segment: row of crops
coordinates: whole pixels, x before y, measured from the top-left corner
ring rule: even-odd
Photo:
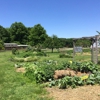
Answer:
[[[73,61],[59,63],[56,61],[50,60],[46,60],[48,61],[40,62],[35,62],[30,64],[30,63],[23,64],[24,68],[25,66],[26,72],[25,71],[24,76],[30,79],[30,81],[34,81],[38,84],[45,83],[49,83],[46,85],[50,87],[54,86],[58,86],[61,90],[62,89],[70,87],[75,88],[77,86],[89,85],[92,84],[90,85],[100,84],[100,71],[97,70],[99,70],[97,66],[91,62],[83,62],[85,63],[77,62],[71,62]],[[62,70],[66,70],[68,69],[73,70],[75,72],[86,73],[82,75],[82,73],[80,76],[74,75],[74,76],[70,74],[71,75],[65,74],[67,75],[62,75],[62,77],[55,79],[54,77],[55,71]],[[60,72],[59,75],[61,74]]]

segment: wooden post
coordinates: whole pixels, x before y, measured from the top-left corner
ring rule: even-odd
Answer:
[[[98,52],[99,54],[98,48],[99,50],[98,45],[100,37],[100,35],[96,35],[96,65],[98,62]]]
[[[91,38],[91,47],[92,45],[91,50],[91,60],[94,64],[94,49],[93,45],[95,41],[95,39],[93,38]]]
[[[94,55],[94,63],[97,64],[98,62],[98,51],[97,42],[98,38],[97,40],[98,36],[96,36],[95,39],[95,44],[94,53],[93,57]]]
[[[92,59],[91,60],[94,63],[96,64],[98,63],[98,44],[97,44],[97,41],[98,41],[98,36],[95,36],[95,38],[92,39],[92,55],[91,56],[92,56]],[[95,43],[95,44],[94,43]],[[94,45],[93,45],[94,44]]]
[[[73,40],[73,62],[75,59],[74,60],[75,55],[75,49],[74,51],[75,47],[75,40]]]
[[[93,63],[93,41],[92,43],[93,39],[91,42],[91,47],[92,45],[91,50],[91,60]]]

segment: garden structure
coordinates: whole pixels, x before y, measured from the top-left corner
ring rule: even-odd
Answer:
[[[73,59],[74,57],[76,52],[82,52],[82,47],[77,47],[76,44],[77,40],[82,39],[89,39],[91,42],[91,49],[90,47],[91,51],[91,61],[96,64],[98,63],[98,59],[99,47],[98,47],[100,44],[100,43],[98,45],[98,41],[99,43],[100,41],[100,35],[96,35],[94,36],[87,37],[77,38],[73,38]],[[95,43],[95,47],[94,45]]]

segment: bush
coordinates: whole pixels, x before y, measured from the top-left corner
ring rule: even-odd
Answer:
[[[85,49],[83,49],[83,52],[91,52],[91,49],[89,48]]]
[[[62,54],[59,55],[60,58],[73,58],[73,56],[70,56],[72,55],[62,53]]]
[[[16,55],[19,54],[18,50],[15,48],[12,49],[12,54]]]
[[[23,55],[21,56],[25,58],[31,56],[32,56],[33,53],[29,51],[28,52],[24,52],[20,55]]]
[[[45,82],[50,80],[48,79],[53,79],[54,71],[55,70],[54,67],[55,69],[54,65],[50,64],[49,66],[47,63],[44,62],[40,63],[39,63],[34,66],[38,66],[34,68],[29,67],[29,69],[27,66],[26,74],[25,75],[30,79],[31,78],[32,82],[35,78],[36,82],[36,83],[40,83]],[[32,76],[31,77],[31,75],[32,75]],[[33,79],[33,80],[32,81],[32,79]]]
[[[33,51],[33,48],[30,46],[28,46],[25,51],[26,52]]]
[[[71,55],[73,52],[73,50],[67,50],[67,54]]]
[[[4,44],[2,40],[0,40],[0,50],[4,50]]]
[[[37,52],[37,54],[35,55],[40,56],[47,56],[45,52]]]

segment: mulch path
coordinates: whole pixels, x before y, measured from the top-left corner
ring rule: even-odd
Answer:
[[[49,92],[49,96],[54,98],[54,100],[100,100],[100,86],[98,85],[93,85],[95,86],[87,85],[89,86],[84,86],[78,87],[74,89],[70,88],[66,89],[59,89],[58,87],[54,87],[50,88],[48,87],[45,89]]]

